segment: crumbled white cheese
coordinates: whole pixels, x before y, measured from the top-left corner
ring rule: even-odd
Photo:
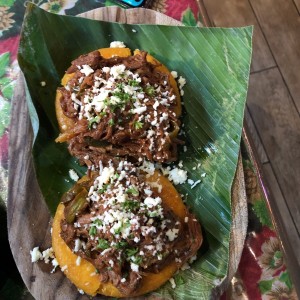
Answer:
[[[42,255],[45,262],[46,263],[48,264],[50,260],[50,258],[53,259],[54,257],[54,255],[53,248],[51,247],[47,249],[42,252]]]
[[[85,64],[85,66],[84,64],[80,70],[80,72],[84,74],[85,76],[89,76],[90,74],[94,73],[94,71],[90,66]]]
[[[77,173],[76,174],[75,170],[71,169],[69,171],[69,175],[72,180],[74,181],[78,181],[79,177]]]
[[[186,79],[181,76],[180,76],[178,80],[179,87],[181,90],[186,83]]]
[[[68,266],[67,265],[63,265],[65,266],[61,267],[61,271],[63,272],[67,270]]]
[[[84,294],[84,291],[82,289],[78,289],[78,291],[80,294]]]
[[[76,260],[76,265],[79,266],[81,262],[81,258],[79,255]]]
[[[105,74],[106,73],[110,72],[110,67],[103,67],[102,70]]]
[[[114,265],[114,261],[113,260],[109,260],[109,263],[112,268]]]
[[[75,242],[75,243],[74,247],[73,252],[78,252],[80,249],[82,245],[81,240],[80,239],[76,239]]]
[[[183,184],[187,179],[187,171],[177,168],[173,168],[169,173],[169,177],[168,175],[169,180],[173,182],[175,185],[179,184]]]
[[[197,185],[202,182],[200,181],[202,180],[198,180],[196,181],[191,185],[191,189],[192,189]]]
[[[184,222],[187,223],[188,223],[188,219],[190,218],[186,217],[185,216]]]
[[[139,270],[139,266],[136,264],[131,262],[131,266],[130,264],[131,268],[131,270],[135,272],[138,272]]]
[[[153,198],[151,197],[147,197],[146,199],[145,197],[144,203],[150,208],[154,207],[161,203],[162,201],[160,197]]]
[[[126,44],[125,46],[124,42],[120,41],[114,41],[110,43],[110,48],[126,48]]]
[[[194,184],[194,180],[190,179],[187,180],[188,184],[190,184],[192,186]]]
[[[120,75],[124,73],[126,68],[125,65],[121,64],[122,65],[114,65],[112,68],[111,66],[110,72],[110,76],[111,74],[113,78],[119,78]]]
[[[142,165],[140,167],[141,170],[151,175],[153,175],[155,170],[155,167],[153,163],[146,161],[144,161]]]
[[[121,280],[121,284],[122,283],[126,282],[126,278],[122,278]]]
[[[138,30],[132,29],[132,32],[136,33],[137,31]]]
[[[54,272],[59,265],[57,260],[55,259],[57,258],[54,258],[51,263],[52,263],[53,267],[53,268],[51,272],[51,273],[55,273]]]
[[[178,76],[178,73],[175,71],[171,71],[171,75],[175,78],[179,77]]]
[[[197,255],[194,256],[189,259],[189,263],[191,264],[197,259]]]
[[[171,242],[175,240],[178,236],[179,229],[173,228],[174,229],[169,229],[166,233],[166,235]]]
[[[174,290],[176,288],[176,284],[174,278],[170,278],[169,281],[171,284],[171,286]]]
[[[184,263],[180,269],[181,270],[183,271],[191,268],[189,264],[187,263],[185,263],[185,265]]]
[[[37,247],[33,248],[30,252],[31,256],[31,262],[36,262],[41,259],[43,258],[43,256],[41,252],[39,251],[39,247]]]
[[[46,82],[45,81],[41,81],[40,84],[42,87],[46,86]]]

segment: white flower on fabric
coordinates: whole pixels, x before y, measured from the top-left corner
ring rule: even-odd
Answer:
[[[78,0],[49,0],[46,2],[39,6],[49,12],[63,15],[64,13],[65,15],[65,10],[70,9],[74,7]]]

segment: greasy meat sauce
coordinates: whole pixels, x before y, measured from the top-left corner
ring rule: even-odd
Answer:
[[[74,121],[74,126],[64,132],[57,138],[58,143],[68,141],[70,154],[77,157],[82,164],[97,165],[100,160],[107,163],[111,159],[115,157],[131,157],[135,159],[145,158],[151,161],[162,162],[169,162],[177,160],[177,145],[183,142],[177,138],[180,123],[175,110],[179,100],[175,94],[170,81],[171,75],[157,70],[158,64],[153,64],[147,61],[147,52],[141,51],[137,54],[126,57],[115,56],[107,59],[103,58],[97,50],[86,55],[81,56],[73,62],[71,67],[67,70],[67,74],[74,74],[64,87],[58,89],[60,96],[60,104],[64,115]]]
[[[110,282],[124,295],[132,295],[139,288],[142,278],[149,273],[157,273],[170,263],[175,261],[178,269],[194,256],[201,245],[202,237],[199,223],[191,213],[187,212],[182,221],[164,201],[160,194],[162,187],[158,185],[154,188],[147,181],[147,174],[129,162],[122,160],[117,164],[110,163],[105,167],[100,163],[99,172],[95,172],[88,178],[79,182],[63,196],[64,206],[64,218],[61,222],[61,236],[70,249],[77,255],[92,263],[99,273],[101,282]]]

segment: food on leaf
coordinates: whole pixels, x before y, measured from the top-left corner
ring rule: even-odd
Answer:
[[[174,275],[179,269],[195,256],[202,242],[201,227],[194,215],[189,212],[183,203],[180,196],[170,181],[157,171],[146,173],[133,164],[125,160],[120,160],[117,164],[110,162],[105,168],[100,161],[99,173],[95,171],[77,182],[74,187],[65,194],[62,199],[63,203],[59,205],[54,220],[52,240],[56,258],[61,267],[67,265],[65,272],[66,276],[80,289],[91,295],[98,293],[109,296],[122,297],[142,295],[158,288]]]
[[[81,56],[73,61],[62,80],[63,87],[57,88],[56,103],[56,113],[61,133],[55,141],[60,142],[67,142],[70,154],[78,158],[81,163],[89,166],[97,164],[99,160],[107,162],[114,157],[133,157],[136,161],[140,158],[145,158],[151,161],[162,162],[169,162],[177,160],[177,145],[184,143],[177,138],[180,125],[178,118],[181,113],[181,103],[179,91],[175,80],[167,68],[146,52],[137,50],[131,56],[131,50],[127,48],[103,48]]]

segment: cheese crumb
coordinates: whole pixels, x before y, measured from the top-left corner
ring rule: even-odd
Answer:
[[[84,291],[82,289],[78,289],[78,291],[80,294],[84,294]]]
[[[90,75],[90,74],[94,73],[94,70],[88,65],[83,65],[81,69],[80,68],[80,72],[84,74],[86,76]]]
[[[30,252],[31,256],[31,262],[36,262],[41,259],[42,259],[43,255],[42,254],[39,250],[39,247],[37,247],[33,248]]]
[[[171,71],[171,75],[175,78],[179,77],[178,76],[178,73],[175,71]]]
[[[41,81],[40,84],[42,87],[46,86],[46,82],[45,81]]]
[[[68,266],[67,265],[63,265],[65,266],[61,267],[61,271],[64,272],[66,269],[67,271]]]
[[[81,262],[81,258],[79,255],[76,260],[76,265],[79,266]]]
[[[181,76],[180,76],[178,80],[179,87],[181,90],[186,83],[186,79]]]
[[[169,281],[171,284],[171,286],[174,290],[176,288],[176,284],[174,278],[170,278]]]
[[[138,272],[139,270],[139,266],[138,265],[131,262],[131,270],[135,272]]]
[[[121,284],[122,283],[126,282],[126,278],[122,278],[121,280]]]
[[[202,180],[198,180],[191,185],[191,189],[192,189],[197,185],[202,182],[200,181]]]
[[[187,179],[187,171],[177,168],[173,168],[169,173],[169,177],[168,175],[169,180],[174,181],[172,182],[176,185],[179,184],[183,184]]]
[[[43,258],[45,262],[46,263],[48,264],[50,260],[51,257],[53,260],[54,256],[53,248],[51,248],[53,247],[49,248],[43,251],[42,254]]]
[[[174,229],[169,229],[166,233],[166,235],[171,242],[175,240],[178,236],[179,229],[173,228]]]
[[[120,41],[114,41],[110,43],[110,48],[126,48],[126,44],[125,46],[124,42]]]
[[[72,180],[74,181],[78,181],[79,177],[77,173],[72,169],[69,170],[69,175]]]
[[[58,260],[57,262],[56,258],[54,258],[51,263],[52,263],[53,267],[52,271],[51,272],[51,273],[55,273],[54,272],[56,269],[58,265],[59,267]]]

